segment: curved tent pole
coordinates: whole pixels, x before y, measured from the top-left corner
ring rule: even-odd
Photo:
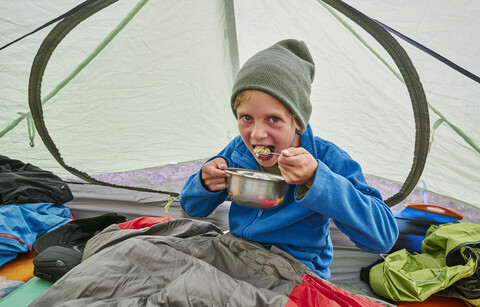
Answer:
[[[422,174],[428,153],[430,132],[428,105],[424,91],[415,68],[409,57],[401,45],[382,27],[367,16],[345,3],[339,0],[322,0],[326,3],[346,16],[365,30],[387,51],[394,61],[398,68],[405,82],[411,101],[413,109],[416,130],[414,156],[412,167],[403,185],[398,193],[385,200],[386,204],[391,207],[399,203],[407,197],[414,189]]]
[[[118,0],[104,0],[102,1],[95,1],[87,4],[72,14],[68,16],[55,26],[42,43],[34,59],[31,70],[29,84],[29,107],[37,130],[47,148],[61,166],[74,175],[88,182],[101,185],[142,191],[168,194],[172,197],[176,197],[180,194],[173,192],[169,192],[138,187],[133,187],[113,184],[97,180],[86,173],[66,164],[61,156],[59,151],[49,134],[44,121],[41,94],[42,79],[48,62],[53,52],[65,36],[80,23],[94,14],[117,1]]]
[[[381,44],[390,55],[398,67],[407,87],[412,104],[416,128],[414,158],[411,170],[399,192],[385,201],[388,206],[393,206],[407,197],[414,189],[423,171],[428,153],[429,139],[429,124],[428,107],[423,89],[416,71],[410,59],[405,51],[387,31],[365,15],[339,0],[325,0],[324,2],[345,15],[364,29]],[[51,55],[60,42],[74,27],[87,18],[118,0],[104,0],[91,3],[61,21],[49,34],[45,39],[39,49],[32,65],[29,86],[29,105],[38,132],[49,151],[62,166],[71,173],[88,182],[104,185],[144,191],[164,193],[176,197],[178,193],[154,190],[145,188],[116,185],[100,181],[66,164],[60,154],[58,149],[49,134],[44,121],[41,97],[41,85],[44,72]]]

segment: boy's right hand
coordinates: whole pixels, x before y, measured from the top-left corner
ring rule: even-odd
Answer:
[[[227,188],[227,179],[230,175],[225,171],[228,167],[227,162],[222,158],[216,158],[204,164],[202,168],[202,174],[201,178],[204,184],[204,186],[208,188],[211,192],[223,190]]]

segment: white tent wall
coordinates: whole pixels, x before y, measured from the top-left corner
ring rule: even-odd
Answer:
[[[60,44],[53,54],[44,76],[41,95],[44,99],[87,58],[136,5],[144,4],[132,19],[93,60],[44,105],[45,122],[66,163],[93,175],[154,167],[206,158],[218,152],[238,132],[229,104],[230,92],[235,68],[228,19],[224,1],[122,1],[113,4],[80,24]],[[337,143],[361,163],[366,175],[400,183],[404,181],[412,165],[415,129],[412,109],[406,86],[378,57],[397,70],[387,53],[371,37],[341,14],[336,16],[320,1],[249,1],[234,1],[236,33],[240,66],[253,54],[283,38],[300,38],[309,45],[317,67],[312,93],[313,113],[311,123],[316,134]],[[345,1],[370,17],[378,20],[434,50],[479,76],[480,3],[475,1],[374,1]],[[460,129],[478,147],[480,143],[479,108],[480,89],[479,84],[398,38],[418,71],[430,105],[430,125],[442,117]],[[480,154],[444,121],[432,134],[432,143],[422,179],[428,190],[473,207],[480,208]],[[28,111],[28,79],[33,58],[51,26],[0,51],[0,96],[2,107],[0,115],[0,131]],[[14,3],[0,2],[0,46],[8,43],[75,6],[80,1],[54,1],[47,4],[25,1]],[[52,157],[37,137],[33,148],[29,146],[26,119],[0,138],[1,154],[37,165],[63,176],[70,176]],[[379,55],[374,54],[343,25],[338,18],[347,22]]]
[[[44,105],[45,122],[66,163],[93,175],[109,172],[131,170],[197,159],[216,153],[236,132],[231,130],[236,128],[232,118],[218,117],[218,113],[230,112],[228,104],[223,103],[228,99],[233,76],[225,32],[225,14],[223,1],[203,1],[194,3],[171,1],[152,2],[142,1],[146,4],[106,47]],[[95,49],[136,5],[137,1],[119,1],[86,20],[71,32],[53,53],[42,82],[42,94],[43,100],[84,61],[94,53]],[[38,156],[37,150],[24,147],[11,156],[34,162]],[[26,127],[19,127],[17,136],[12,131],[10,139],[25,141]],[[69,175],[57,165],[39,163],[39,166],[51,169],[63,176]],[[28,38],[20,43],[29,44],[29,49],[36,52],[41,41]],[[30,62],[23,67],[23,74],[27,74],[27,78],[22,80],[24,89],[28,82],[28,75],[33,56],[29,56]],[[27,100],[26,90],[18,101],[25,109]],[[200,133],[202,142],[194,142]],[[16,117],[11,115],[3,123]],[[35,146],[41,145],[38,138]],[[14,64],[1,63],[6,66]]]
[[[34,149],[29,146],[27,122],[24,118],[29,112],[28,103],[28,84],[30,68],[39,46],[45,36],[53,26],[51,26],[38,33],[34,34],[1,51],[0,56],[0,80],[1,88],[0,93],[1,97],[0,128],[2,135],[0,139],[0,149],[3,155],[33,163],[50,170],[58,170],[59,166],[49,153],[39,139]],[[2,46],[13,41],[52,19],[62,14],[78,4],[78,1],[58,1],[57,5],[39,6],[31,1],[22,1],[16,2],[4,1],[0,3],[1,24],[0,38]],[[17,119],[23,119],[15,126]]]
[[[479,83],[469,78],[401,39],[398,39],[414,63],[425,91],[430,108],[431,138],[430,151],[422,178],[428,190],[454,199],[478,208],[480,204],[480,124]],[[380,3],[376,1],[347,1],[365,14],[389,26],[441,55],[456,64],[480,77],[480,25],[478,21],[480,16],[480,4],[476,1],[465,1],[420,1],[384,1]]]

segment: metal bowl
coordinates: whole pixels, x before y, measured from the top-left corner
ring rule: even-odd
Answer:
[[[232,168],[228,168],[226,172],[232,175],[227,178],[228,188],[228,194],[231,200],[238,204],[251,208],[262,209],[268,209],[273,208],[281,204],[288,187],[288,185],[282,176],[254,170]]]

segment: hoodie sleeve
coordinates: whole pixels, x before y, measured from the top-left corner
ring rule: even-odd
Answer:
[[[187,215],[191,217],[206,217],[212,213],[219,205],[225,201],[228,195],[226,190],[212,192],[206,189],[202,183],[201,176],[201,170],[190,176],[182,188],[179,199],[180,205]]]
[[[373,253],[381,253],[388,252],[394,245],[398,236],[398,228],[391,209],[385,204],[379,191],[367,184],[359,164],[350,158],[348,154],[337,148],[330,148],[322,160],[318,159],[318,166],[315,176],[314,183],[302,199],[298,200],[298,202],[332,219],[339,229],[343,232],[360,248]]]
[[[207,189],[204,185],[201,178],[202,174],[202,168],[198,172],[190,176],[184,184],[180,193],[179,201],[182,208],[189,217],[206,217],[212,213],[215,209],[227,199],[228,193],[226,189],[221,191],[212,192]],[[228,166],[232,166],[231,157],[237,144],[242,139],[238,137],[231,142],[217,155],[209,159],[207,162],[219,157],[224,159],[227,163]]]

